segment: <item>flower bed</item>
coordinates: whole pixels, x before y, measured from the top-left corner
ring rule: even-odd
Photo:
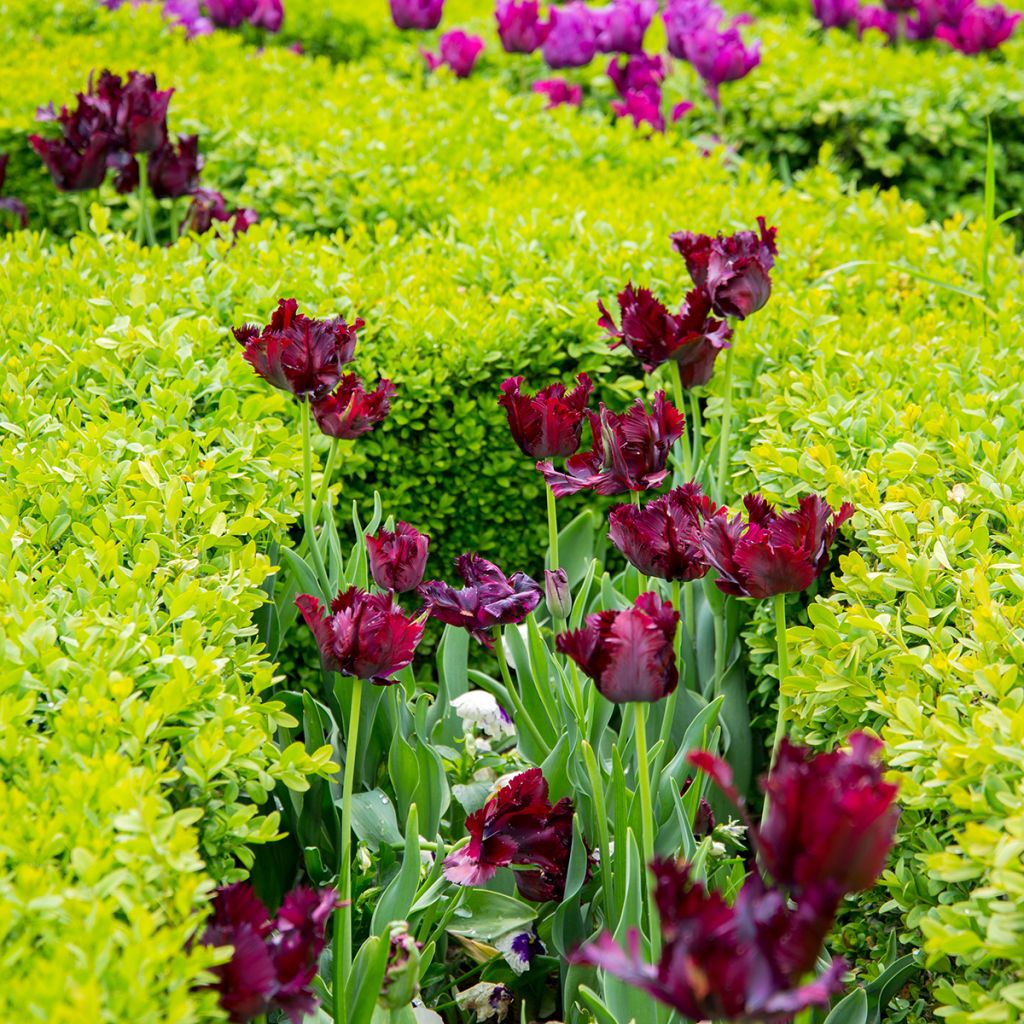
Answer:
[[[530,390],[585,370],[616,410],[645,391],[638,363],[608,346],[597,313],[629,280],[681,299],[682,262],[666,241],[680,227],[748,226],[763,212],[781,232],[772,301],[736,334],[732,499],[755,487],[789,504],[809,489],[857,507],[832,581],[815,600],[790,599],[788,636],[795,656],[783,689],[806,739],[823,748],[862,726],[880,731],[905,809],[878,923],[863,929],[868,943],[898,924],[905,947],[926,946],[926,997],[956,1022],[1013,1016],[1021,924],[1002,894],[1020,886],[1012,844],[1018,790],[1021,457],[1020,264],[1003,238],[983,273],[981,229],[928,225],[919,206],[850,190],[824,169],[785,189],[761,169],[725,167],[670,137],[641,142],[632,130],[514,96],[481,72],[463,82],[426,80],[414,46],[343,68],[273,49],[259,57],[229,34],[187,45],[169,41],[155,16],[120,12],[69,43],[26,106],[64,100],[94,66],[141,66],[175,89],[173,127],[201,135],[209,176],[264,221],[233,241],[206,236],[142,250],[110,225],[133,229],[134,206],[105,192],[87,231],[69,243],[22,234],[2,240],[7,389],[3,444],[4,683],[4,844],[0,888],[7,900],[3,1013],[73,1021],[100,1008],[111,1019],[208,1020],[214,996],[192,989],[210,955],[190,945],[212,885],[236,878],[279,827],[267,794],[283,799],[329,767],[325,750],[288,745],[298,717],[269,694],[273,670],[253,636],[263,586],[295,514],[301,457],[293,408],[250,375],[228,328],[267,317],[282,292],[301,296],[303,308],[366,318],[358,370],[395,381],[392,415],[344,453],[341,488],[367,512],[378,489],[391,512],[432,534],[432,573],[446,576],[451,555],[472,548],[508,567],[537,571],[545,534],[541,478],[510,442],[498,400],[503,379],[522,372]],[[52,185],[23,159],[7,184],[47,224]],[[724,384],[714,376],[702,407],[708,451],[718,438]],[[66,234],[77,209],[63,197],[51,222]],[[755,662],[777,637],[750,631]],[[3,114],[7,131],[31,131],[17,109]],[[444,828],[458,835],[462,817],[451,806]],[[387,114],[415,104],[415,123]],[[375,104],[338,101],[357,89]]]

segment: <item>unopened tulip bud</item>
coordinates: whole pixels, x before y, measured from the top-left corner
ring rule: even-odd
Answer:
[[[410,1005],[419,992],[420,970],[420,945],[408,932],[408,926],[405,921],[391,923],[390,948],[387,966],[378,1002],[379,1006],[388,1010],[398,1010]]]
[[[548,609],[553,618],[557,620],[567,620],[572,610],[572,598],[566,571],[561,568],[553,570],[545,570],[545,592]]]

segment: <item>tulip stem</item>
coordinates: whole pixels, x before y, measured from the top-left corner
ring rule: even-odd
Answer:
[[[656,959],[660,953],[660,936],[653,889],[649,874],[654,857],[654,825],[646,731],[646,709],[642,702],[636,701],[634,705],[635,723],[635,741],[637,757],[637,779],[641,808],[641,832],[644,863],[648,871],[646,888],[647,896],[649,933],[652,956]]]
[[[176,199],[172,199],[170,205],[170,239],[172,244],[180,237],[181,229],[181,203]]]
[[[774,595],[775,626],[778,657],[778,681],[779,689],[777,719],[771,754],[770,767],[774,768],[784,731],[786,714],[789,707],[789,701],[783,690],[784,685],[789,673],[787,635],[785,604],[785,594]]]
[[[685,418],[681,436],[683,460],[683,471],[687,482],[692,480],[694,475],[694,467],[693,452]],[[685,398],[685,391],[682,383],[681,368],[677,365],[677,372],[672,375],[674,388],[675,405],[679,412],[685,414],[686,403]]]
[[[86,207],[87,203],[86,197],[83,193],[77,192],[74,193],[75,205],[77,209],[79,222],[80,232],[83,234],[90,234],[90,229],[88,215]]]
[[[304,527],[315,575],[326,599],[330,599],[330,587],[327,573],[316,537],[312,493],[312,471],[311,416],[309,400],[300,398],[303,447],[303,493]]]
[[[340,441],[336,438],[332,438],[327,460],[325,465],[321,485],[314,506],[314,521],[319,521],[323,507],[329,495],[329,489],[332,479]]]
[[[723,614],[714,616],[715,662],[714,687],[713,694],[716,698],[721,695],[724,689],[724,680],[726,668],[727,648],[726,621],[723,608]]]
[[[548,551],[548,568],[553,571],[559,567],[559,536],[558,532],[556,499],[551,487],[546,487],[549,544]]]
[[[496,627],[494,631],[495,643],[495,650],[502,679],[517,716],[517,725],[520,721],[525,725],[531,736],[545,754],[550,753],[550,747],[541,734],[527,711],[520,695],[511,678],[509,667],[504,649],[502,633],[500,627]]]
[[[137,227],[136,240],[140,245],[144,238],[150,246],[156,247],[157,243],[149,212],[148,193],[148,171],[149,153],[143,153],[138,156],[139,170],[139,183],[138,187],[139,209],[139,219]]]
[[[700,400],[694,389],[689,392],[690,408],[690,416],[693,433],[693,463],[695,468],[699,467],[702,455],[702,422]]]
[[[604,785],[593,748],[585,738],[581,743],[586,768],[590,782],[597,827],[601,866],[601,876],[606,918],[605,927],[613,931],[617,923],[614,914],[617,901],[611,886],[614,880],[611,861],[611,849],[609,827],[604,795]]]
[[[724,504],[726,493],[726,484],[729,465],[729,449],[732,415],[733,365],[733,347],[725,350],[724,391],[720,430],[718,442],[718,468],[716,480],[717,500],[718,504]]]
[[[351,816],[356,756],[358,746],[363,680],[353,676],[350,700],[349,730],[346,739],[342,807],[341,842],[341,863],[339,871],[340,895],[343,905],[336,910],[334,916],[335,929],[333,971],[333,993],[335,1024],[344,1024],[348,1019],[346,989],[352,957],[352,939]]]

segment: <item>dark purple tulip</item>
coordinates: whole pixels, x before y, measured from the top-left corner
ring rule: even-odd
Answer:
[[[647,93],[659,104],[661,99],[661,85],[666,76],[665,64],[660,55],[649,56],[642,53],[627,58],[624,63],[617,57],[612,58],[608,66],[607,73],[620,97],[625,98],[631,93]]]
[[[658,859],[650,866],[657,882],[656,897],[663,940],[660,963],[652,966],[641,958],[639,933],[633,928],[628,935],[628,951],[621,948],[609,932],[578,950],[570,961],[594,966],[640,989],[691,1020],[764,1022],[781,1024],[809,1006],[827,1006],[831,996],[842,990],[846,965],[836,958],[823,974],[807,979],[815,971],[817,956],[835,916],[836,898],[817,890],[796,906],[789,905],[781,891],[766,889],[756,872],[747,878],[732,908],[717,891],[710,893],[693,878],[690,865]]]
[[[535,82],[532,87],[532,91],[546,97],[547,99],[546,109],[552,109],[561,105],[581,106],[583,96],[582,87],[578,84],[561,79],[548,79]]]
[[[233,946],[232,959],[211,969],[216,978],[220,1005],[234,1024],[245,1024],[274,1010],[283,1011],[296,1024],[315,1009],[317,1002],[311,988],[319,958],[325,946],[326,922],[339,901],[333,889],[317,891],[299,887],[287,895],[276,919],[271,919],[265,907],[247,883],[237,883],[218,890],[213,900],[211,917],[200,941],[203,946]]]
[[[962,53],[971,55],[996,49],[1012,35],[1023,14],[1017,12],[1008,12],[1000,3],[986,8],[973,3],[965,8],[954,23],[941,25],[934,31],[936,37]]]
[[[167,142],[167,126],[166,121],[168,106],[174,90],[158,90],[155,75],[131,71],[123,89],[117,121],[123,130],[126,147],[131,154],[152,153]]]
[[[181,228],[182,235],[189,232],[202,234],[210,230],[215,222],[230,223],[234,235],[244,233],[251,226],[258,222],[258,214],[253,210],[244,208],[228,211],[223,195],[215,190],[199,188],[191,192],[192,201],[187,210]]]
[[[300,397],[323,397],[342,380],[342,366],[352,360],[355,352],[358,330],[364,326],[364,321],[358,317],[351,326],[342,318],[314,319],[298,312],[296,299],[281,299],[268,325],[261,329],[253,324],[232,330],[236,340],[245,347],[244,357],[258,374],[274,386]]]
[[[323,434],[338,439],[354,439],[371,431],[386,418],[390,411],[391,400],[395,393],[395,387],[389,379],[381,378],[373,391],[367,392],[361,379],[355,373],[344,374],[333,393],[312,400],[312,410],[318,426]]]
[[[698,483],[689,483],[673,489],[642,507],[630,504],[614,506],[609,515],[610,528],[609,536],[616,548],[644,575],[671,581],[687,581],[703,577],[710,568],[702,547],[702,533],[706,520],[725,513],[725,508],[716,506],[702,491]]]
[[[276,934],[271,945],[271,952],[277,983],[272,1006],[285,1013],[294,1024],[299,1024],[315,1011],[318,1002],[311,986],[317,974],[320,957],[326,945],[326,927],[333,911],[338,905],[338,897],[333,889],[315,890],[305,887],[298,887],[287,894],[275,921]]]
[[[422,582],[429,551],[429,538],[407,523],[399,521],[394,532],[381,530],[375,535],[367,535],[366,541],[370,571],[375,582],[382,588],[404,593],[414,590]]]
[[[859,731],[849,737],[850,749],[816,754],[808,748],[782,741],[775,767],[761,784],[768,801],[768,813],[757,834],[758,851],[764,867],[777,882],[799,893],[818,885],[831,884],[845,894],[871,888],[881,873],[893,841],[900,810],[894,803],[899,787],[883,780],[884,766],[876,759],[883,743]]]
[[[495,11],[498,32],[504,51],[511,53],[532,53],[542,45],[549,31],[549,25],[540,18],[538,0],[498,0]]]
[[[440,22],[442,17],[444,0],[389,0],[393,23],[400,29],[432,30],[436,28]]]
[[[802,592],[828,568],[832,544],[840,526],[853,515],[853,505],[845,502],[837,512],[816,494],[803,497],[797,511],[779,514],[759,495],[747,495],[744,504],[748,512],[748,522],[744,523],[741,517],[716,516],[706,522],[703,534],[703,544],[706,557],[718,574],[715,584],[725,594],[762,599],[779,594]]]
[[[439,40],[439,54],[434,54],[427,51],[422,51],[429,68],[435,70],[444,64],[459,78],[465,78],[470,75],[484,47],[483,40],[477,36],[471,36],[460,30],[454,30],[442,35]]]
[[[727,236],[720,233],[715,237],[684,231],[674,233],[670,236],[674,249],[683,256],[692,279],[699,288],[706,288],[714,310],[719,316],[743,319],[762,308],[771,295],[771,270],[778,251],[775,240],[777,228],[767,228],[764,217],[757,217],[759,232],[743,231]]]
[[[530,867],[515,870],[517,887],[524,898],[537,902],[560,900],[564,893],[573,833],[573,804],[567,797],[554,805],[550,803],[547,783],[540,768],[533,768],[514,777],[479,810],[465,820],[471,843],[448,855],[443,866],[446,879],[461,885],[480,886],[493,878],[499,868],[516,864]]]
[[[600,12],[600,30],[598,38],[598,51],[609,53],[638,54],[642,52],[644,36],[659,6],[659,0],[615,0]]]
[[[891,41],[899,35],[899,20],[897,15],[880,6],[862,6],[858,8],[856,19],[859,37],[869,30],[875,30],[881,32]]]
[[[299,595],[295,602],[315,637],[326,669],[383,685],[395,682],[392,677],[410,664],[423,633],[424,623],[405,614],[391,593],[373,594],[350,586],[332,601],[329,615],[325,615],[318,599],[308,594]]]
[[[556,640],[557,650],[573,659],[594,682],[599,692],[612,703],[657,702],[676,690],[678,675],[674,648],[676,629],[680,616],[670,603],[664,602],[653,592],[640,593],[633,607],[620,611],[605,611],[586,616],[584,628],[559,634]]]
[[[682,387],[686,390],[707,384],[713,375],[715,361],[722,350],[728,347],[733,334],[726,321],[713,319],[711,298],[706,288],[697,288],[689,292],[677,318],[678,332],[675,347],[670,356],[677,364]]]
[[[824,29],[839,28],[845,28],[856,20],[860,4],[858,0],[812,0],[813,13]]]
[[[525,573],[518,572],[508,577],[494,564],[476,554],[466,553],[455,559],[455,567],[465,586],[459,590],[443,581],[434,580],[421,584],[417,589],[427,612],[433,617],[449,625],[465,628],[486,647],[493,648],[492,630],[498,626],[522,623],[539,603],[542,595],[539,585]]]
[[[655,132],[661,133],[665,131],[665,120],[661,110],[661,100],[660,89],[655,95],[651,89],[640,92],[628,92],[624,98],[610,102],[611,109],[616,118],[630,118],[635,128],[647,125]]]
[[[176,199],[192,193],[198,188],[200,172],[204,161],[198,150],[198,135],[179,135],[177,146],[167,143],[151,155],[148,165],[147,174],[149,186],[154,196],[159,199]]]
[[[681,437],[685,416],[667,401],[663,390],[655,394],[650,414],[639,399],[624,413],[616,414],[601,406],[599,414],[589,413],[593,435],[593,446],[589,451],[576,454],[566,460],[564,473],[555,471],[550,461],[538,462],[537,467],[557,499],[587,489],[606,496],[658,488],[667,476],[667,459],[671,447]]]
[[[107,172],[107,162],[114,140],[113,136],[103,132],[93,134],[84,150],[79,150],[64,140],[50,140],[35,134],[29,136],[29,143],[46,165],[57,188],[62,191],[82,191],[96,189],[102,184]]]
[[[524,378],[519,376],[506,379],[502,384],[498,402],[506,411],[509,427],[514,440],[524,454],[535,459],[567,457],[578,451],[581,442],[582,428],[588,402],[593,389],[592,380],[585,374],[578,374],[576,387],[567,391],[566,386],[559,382],[546,386],[532,396],[521,391]]]
[[[543,45],[543,57],[548,66],[553,69],[581,67],[590,63],[597,52],[597,43],[600,26],[598,16],[581,0],[573,0],[567,5],[551,9],[549,31]]]
[[[617,296],[621,317],[621,326],[617,327],[610,313],[599,300],[598,307],[601,314],[598,324],[613,338],[612,349],[622,344],[641,361],[645,372],[650,373],[670,359],[677,363],[683,387],[687,389],[707,383],[711,378],[715,361],[720,351],[728,347],[732,332],[727,323],[711,317],[711,300],[705,288],[695,289],[689,293],[679,315],[674,315],[647,289],[634,289],[631,283]]]
[[[4,211],[14,216],[22,228],[26,228],[28,224],[28,216],[26,207],[19,200],[9,197],[0,197],[0,211]],[[9,154],[0,154],[0,190],[2,190],[5,182],[6,170],[9,159]]]

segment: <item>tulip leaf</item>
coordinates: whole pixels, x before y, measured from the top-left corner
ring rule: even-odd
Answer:
[[[578,991],[581,1000],[595,1017],[596,1024],[620,1024],[616,1017],[600,997],[588,986],[580,985]]]
[[[841,1000],[836,1005],[825,1019],[825,1024],[867,1024],[868,1018],[868,1000],[867,995],[863,987],[857,986]]]
[[[588,567],[594,559],[597,534],[598,518],[591,509],[584,509],[568,524],[559,531],[559,559],[560,567],[566,570],[570,587],[574,586],[582,580],[588,571]]]
[[[578,629],[587,610],[589,598],[598,565],[597,560],[591,559],[574,599],[568,625],[570,629]]]
[[[537,915],[534,908],[516,897],[485,889],[469,888],[463,890],[462,899],[453,914],[447,928],[449,932],[480,941],[490,943],[502,936],[514,931],[525,931],[531,926]]]
[[[914,954],[908,954],[890,963],[882,973],[865,985],[865,991],[869,999],[871,1024],[880,1024],[890,1001],[903,987],[911,975],[922,967]]]
[[[297,593],[303,593],[312,595],[323,601],[323,596],[314,572],[307,562],[294,551],[287,547],[282,547],[280,551],[282,559],[298,586]]]
[[[580,828],[579,815],[573,817],[573,838],[567,870],[564,896],[551,918],[552,944],[559,955],[565,957],[580,944],[587,934],[585,923],[580,907],[580,894],[587,877],[588,850]]]
[[[383,845],[397,845],[403,843],[402,834],[399,829],[394,805],[384,791],[379,788],[370,791],[353,794],[351,812],[353,830],[361,841],[367,843],[373,852]]]
[[[365,941],[355,956],[349,975],[350,984],[348,990],[349,1013],[347,1019],[352,1024],[368,1024],[372,1019],[374,1011],[382,986],[390,950],[390,940],[385,936],[373,935]]]
[[[406,825],[405,845],[400,870],[381,895],[372,916],[371,929],[377,935],[387,935],[391,921],[407,920],[416,895],[421,865],[420,860],[420,850],[419,827],[417,807],[414,803],[409,809]]]

